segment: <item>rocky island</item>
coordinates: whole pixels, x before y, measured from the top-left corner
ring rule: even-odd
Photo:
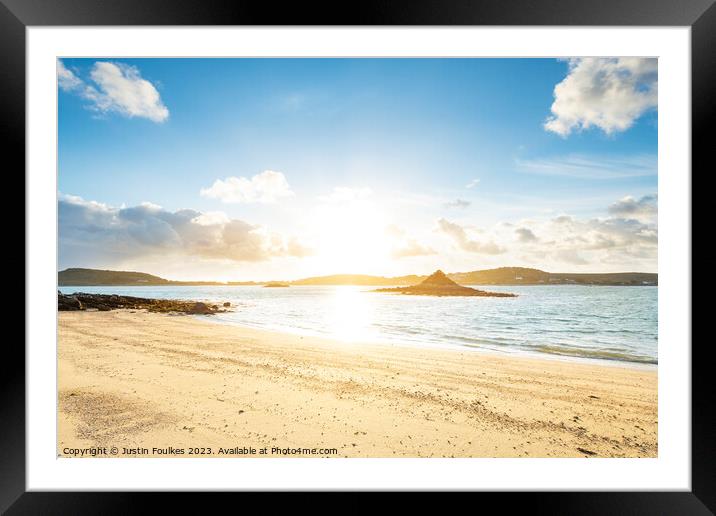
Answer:
[[[469,296],[492,297],[517,297],[517,294],[485,291],[463,286],[458,284],[449,278],[440,269],[420,283],[415,285],[404,287],[384,288],[375,290],[372,292],[395,293],[410,295],[439,296]]]
[[[77,292],[72,294],[66,295],[58,291],[58,311],[73,311],[86,310],[107,311],[117,309],[144,309],[150,312],[191,314],[198,315],[208,315],[226,312],[226,308],[231,306],[229,302],[224,302],[221,309],[218,305],[194,301],[163,299],[140,298],[136,297],[105,294],[94,294]]]

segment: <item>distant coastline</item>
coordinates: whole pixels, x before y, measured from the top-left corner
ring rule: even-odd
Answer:
[[[352,274],[331,275],[305,278],[292,281],[233,281],[227,282],[205,281],[176,281],[141,272],[102,270],[83,268],[69,268],[58,272],[58,286],[223,286],[261,286],[272,283],[293,286],[310,285],[317,286],[340,285],[367,286],[409,286],[426,280],[427,275],[411,275],[392,277]],[[658,286],[658,274],[638,272],[608,273],[550,273],[538,269],[518,267],[501,267],[501,268],[463,272],[447,273],[447,277],[462,285],[593,285],[616,286]]]

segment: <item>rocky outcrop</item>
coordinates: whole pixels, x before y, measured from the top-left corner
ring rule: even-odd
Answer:
[[[191,309],[190,313],[195,314],[200,314],[204,315],[213,313],[212,308],[206,304],[202,302],[196,302]]]
[[[90,310],[107,311],[115,309],[143,309],[151,312],[195,314],[202,315],[208,315],[229,311],[220,308],[216,305],[211,305],[203,302],[145,298],[127,296],[83,293],[80,292],[66,295],[58,291],[58,311],[67,311]],[[224,303],[224,308],[231,305],[228,303]]]
[[[485,291],[463,286],[456,283],[445,275],[440,269],[419,284],[406,287],[386,288],[374,290],[378,292],[399,293],[409,295],[442,296],[468,296],[491,297],[517,297],[515,294],[509,293]]]
[[[80,300],[73,296],[66,296],[62,294],[58,291],[58,310],[66,311],[70,311],[81,310],[84,308]]]

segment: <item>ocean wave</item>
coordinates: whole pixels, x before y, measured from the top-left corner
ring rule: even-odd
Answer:
[[[617,351],[605,349],[589,349],[573,347],[567,348],[568,347],[541,344],[532,346],[532,349],[538,352],[555,355],[607,360],[611,360],[642,363],[647,364],[659,364],[657,359],[639,354],[632,354],[621,351]]]

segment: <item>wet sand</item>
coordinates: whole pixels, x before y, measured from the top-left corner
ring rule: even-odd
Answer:
[[[140,456],[289,457],[657,457],[657,370],[480,353],[334,341],[218,324],[195,317],[124,310],[105,312],[59,312],[58,375],[58,456],[76,456],[79,450],[122,457]]]

